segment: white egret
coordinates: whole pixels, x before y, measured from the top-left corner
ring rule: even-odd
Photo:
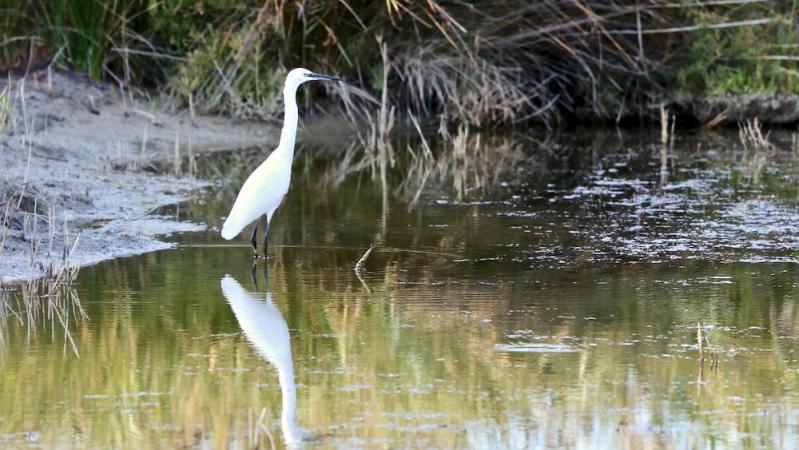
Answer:
[[[306,432],[299,427],[296,421],[296,387],[288,326],[280,311],[273,302],[271,294],[267,287],[265,297],[259,293],[246,291],[231,275],[226,275],[221,281],[222,293],[230,305],[245,336],[260,356],[276,368],[282,397],[281,427],[288,448],[300,447]]]
[[[284,122],[279,143],[277,147],[260,166],[255,169],[245,181],[223,226],[221,234],[223,238],[229,240],[239,234],[243,228],[263,215],[265,224],[264,243],[264,256],[265,256],[272,216],[282,201],[289,188],[298,120],[298,110],[296,102],[296,91],[302,83],[314,80],[324,80],[341,81],[339,77],[315,73],[303,68],[298,68],[290,71],[286,78],[283,91],[285,110]],[[257,235],[258,223],[256,223],[251,240],[257,259]]]

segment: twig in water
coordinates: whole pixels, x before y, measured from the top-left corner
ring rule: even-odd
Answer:
[[[433,170],[432,164],[434,160],[432,151],[414,115],[409,110],[408,114],[421,140],[422,146],[422,150],[419,157],[414,159],[414,163],[418,163],[419,170],[422,174],[417,191],[408,205],[409,211],[415,207],[424,188],[428,177]],[[409,147],[409,153],[414,154]]]
[[[697,338],[699,349],[700,361],[703,365],[704,361],[704,344],[703,333],[701,328],[701,324],[699,321],[697,324]]]
[[[188,167],[190,177],[195,177],[197,173],[197,164],[196,159],[193,153],[192,142],[191,136],[188,140],[188,161],[189,169]]]
[[[372,295],[372,291],[368,284],[367,284],[360,271],[356,270],[355,269],[355,274],[358,279],[366,290],[368,294]]]
[[[194,105],[193,94],[189,93],[188,97],[189,107],[190,118],[192,123],[194,123],[195,119],[195,110]]]
[[[0,134],[2,134],[8,121],[10,111],[10,107],[8,91],[8,86],[0,92]]]
[[[180,148],[180,144],[179,142],[180,136],[179,132],[176,132],[174,147],[173,171],[175,176],[181,176],[181,167]]]
[[[710,353],[710,358],[711,362],[710,369],[715,372],[718,370],[719,362],[719,358],[718,349],[711,345],[707,336],[702,330],[700,321],[697,324],[697,339],[699,347],[700,359],[700,363],[703,371],[704,367],[705,356],[704,355],[706,347]]]
[[[676,121],[676,116],[668,111],[664,105],[661,105],[660,110],[661,138],[661,142],[662,146],[668,146],[672,147],[674,142],[674,132]]]
[[[263,432],[267,437],[271,449],[276,449],[275,442],[273,435],[265,424],[266,412],[266,408],[262,408],[255,425],[250,427],[251,435],[251,443],[254,448],[259,447],[261,438],[260,434]],[[248,415],[248,421],[251,414],[251,411]]]
[[[713,347],[709,342],[707,335],[705,333],[704,337],[706,346],[710,352],[711,365],[710,370],[715,372],[718,370],[718,366],[719,360],[718,349]]]
[[[374,248],[374,245],[370,245],[370,247],[363,255],[356,264],[353,271],[360,272],[364,270],[364,264],[366,260],[370,255]]]
[[[141,143],[140,150],[136,157],[134,164],[134,169],[138,170],[140,165],[141,160],[147,148],[148,129],[148,125],[149,124],[145,123]]]

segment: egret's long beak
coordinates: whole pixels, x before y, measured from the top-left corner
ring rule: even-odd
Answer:
[[[311,73],[306,76],[309,78],[317,80],[343,81],[343,78],[336,76],[329,75],[318,73]]]

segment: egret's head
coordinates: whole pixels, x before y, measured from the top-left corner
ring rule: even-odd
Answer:
[[[290,71],[287,76],[285,84],[285,90],[296,90],[302,83],[314,80],[342,81],[342,78],[335,76],[312,72],[303,68],[297,68]]]

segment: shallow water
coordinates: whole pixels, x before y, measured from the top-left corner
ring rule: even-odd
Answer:
[[[384,210],[380,187],[366,174],[351,174],[331,183],[338,168],[308,148],[298,156],[292,190],[274,221],[268,260],[252,274],[247,232],[231,245],[212,231],[175,236],[178,248],[83,268],[74,294],[83,310],[45,306],[56,298],[41,298],[37,314],[13,292],[0,300],[0,446],[63,448],[250,448],[254,446],[453,448],[796,448],[799,444],[799,270],[797,262],[796,156],[784,146],[768,152],[743,152],[729,136],[687,136],[662,158],[653,135],[583,132],[535,145],[519,138],[481,141],[503,146],[501,158],[490,158],[426,186],[414,209],[407,206],[419,186],[391,193],[388,211]],[[218,225],[236,191],[228,184],[161,214]],[[260,156],[239,154],[205,162],[207,172],[244,174]],[[351,268],[370,244],[377,245],[360,280]],[[706,337],[704,365],[698,360],[697,323]]]

